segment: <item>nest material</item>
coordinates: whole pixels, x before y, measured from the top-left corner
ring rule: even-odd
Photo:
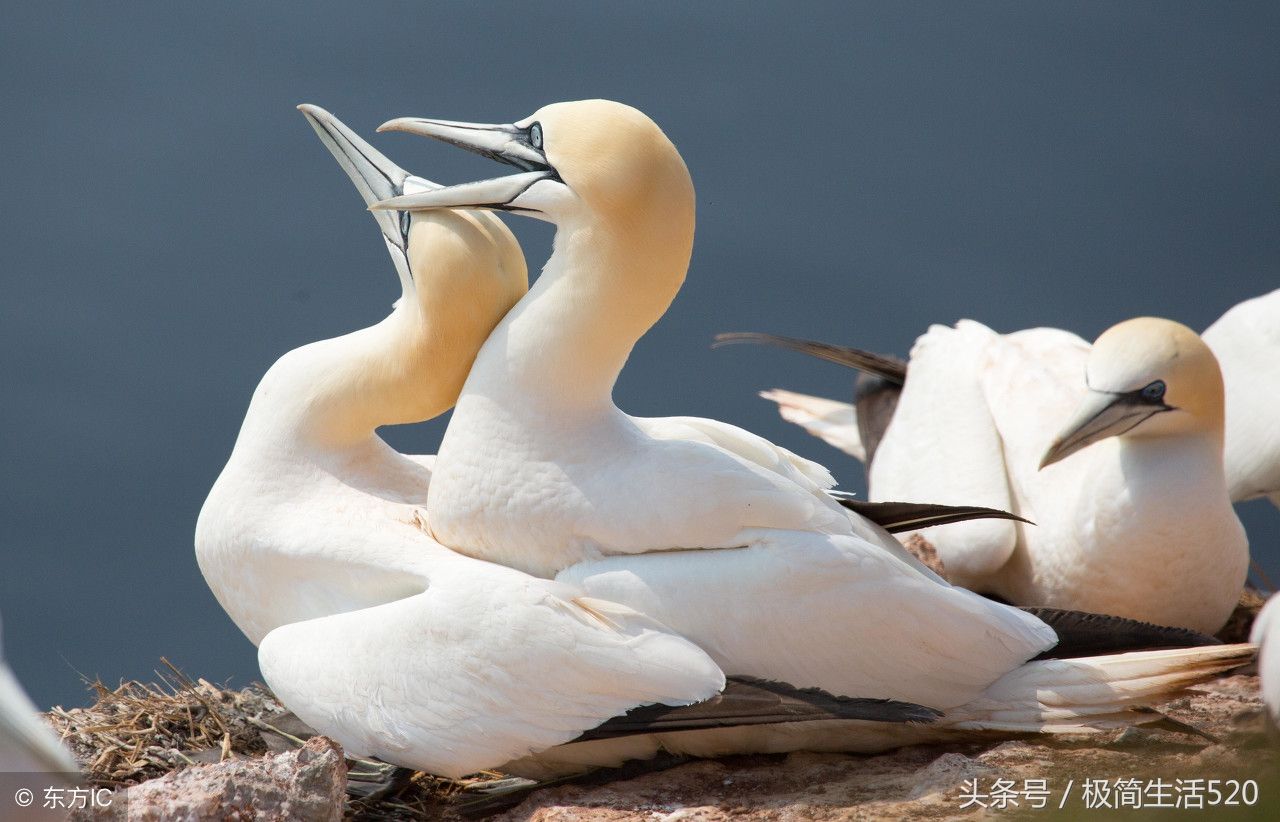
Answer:
[[[90,785],[115,789],[127,787],[194,765],[214,763],[234,758],[251,758],[302,745],[310,733],[299,730],[298,720],[260,683],[238,690],[223,688],[202,679],[192,680],[162,657],[166,672],[157,672],[157,683],[127,681],[112,689],[97,680],[88,684],[95,702],[89,707],[67,709],[57,705],[45,716],[79,762]],[[345,816],[352,820],[414,820],[452,816],[449,807],[463,792],[478,789],[501,779],[499,774],[482,774],[456,781],[416,772],[382,796],[349,797]],[[348,760],[350,790],[363,781],[366,788],[388,774],[388,766],[363,760]]]
[[[48,720],[84,768],[87,779],[96,786],[115,788],[135,784],[192,764],[220,761],[235,756],[256,756],[268,750],[256,723],[286,711],[261,685],[234,692],[200,679],[194,682],[163,658],[168,674],[157,672],[158,683],[124,682],[112,690],[98,680],[88,685],[96,698],[91,707],[68,709],[58,706],[49,711]]]

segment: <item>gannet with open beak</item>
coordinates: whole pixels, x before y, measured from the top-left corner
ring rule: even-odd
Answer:
[[[377,426],[425,419],[451,406],[467,368],[487,333],[526,288],[524,259],[512,234],[491,214],[441,211],[417,215],[376,215],[404,292],[390,318],[369,329],[303,347],[280,358],[258,386],[231,459],[202,509],[195,539],[200,566],[219,601],[258,648],[262,675],[282,702],[313,727],[341,742],[348,752],[453,777],[493,767],[575,739],[590,740],[594,755],[560,754],[567,770],[578,770],[603,756],[615,759],[651,735],[778,723],[928,723],[937,712],[907,703],[799,693],[776,683],[729,680],[704,651],[661,624],[624,606],[589,596],[580,588],[456,554],[435,542],[423,529],[430,460],[398,455],[375,435]],[[323,109],[304,105],[301,110],[368,202],[403,191],[430,190],[435,184],[406,174]]]
[[[450,208],[500,209],[549,220],[557,226],[553,255],[528,295],[501,321],[476,358],[436,460],[428,500],[432,535],[460,552],[576,586],[660,620],[707,651],[722,669],[844,694],[899,699],[946,711],[938,727],[1040,730],[1121,717],[1132,705],[1155,698],[1250,655],[1246,645],[1028,663],[1058,640],[1050,626],[1027,614],[950,585],[910,558],[888,534],[837,506],[812,475],[775,468],[769,456],[748,456],[758,438],[710,440],[655,435],[652,422],[629,417],[612,404],[611,389],[635,342],[664,313],[683,281],[692,249],[695,192],[677,149],[647,116],[608,100],[553,104],[514,124],[489,125],[406,118],[382,126],[443,140],[519,168],[518,174],[392,198],[375,207],[416,211]],[[776,736],[726,741],[720,751],[860,747],[860,742],[833,734]],[[717,433],[732,428],[705,421]]]
[[[79,773],[79,768],[69,751],[60,743],[50,727],[40,719],[38,710],[17,679],[0,651],[0,773],[53,773],[70,775]],[[12,800],[6,795],[0,801],[5,802]]]
[[[1225,463],[1232,499],[1238,501],[1265,496],[1280,508],[1280,288],[1234,306],[1202,333],[1203,339],[1213,350],[1221,366],[1226,389]]]
[[[1009,509],[1036,523],[1032,528],[1011,520],[971,522],[928,532],[951,581],[1019,603],[1096,611],[1213,633],[1224,624],[1238,598],[1248,567],[1247,539],[1230,503],[1222,461],[1223,379],[1212,351],[1193,331],[1171,321],[1141,318],[1118,324],[1091,346],[1076,336],[1056,329],[1032,329],[1002,336],[973,321],[931,328],[913,347],[909,366],[852,349],[756,335],[723,335],[722,341],[759,340],[775,342],[903,382],[901,395],[868,469],[871,499],[896,499],[906,494],[946,502],[959,499]],[[1080,404],[1075,420],[1067,416]]]
[[[383,603],[416,590],[417,581],[403,581],[395,557],[385,557],[375,535],[379,529],[413,520],[415,506],[425,505],[431,458],[405,458],[376,435],[377,426],[425,421],[451,408],[478,348],[495,324],[528,288],[523,254],[508,228],[493,214],[444,211],[419,215],[378,213],[375,218],[400,280],[401,294],[389,316],[374,326],[289,351],[270,368],[256,389],[230,459],[205,502],[196,527],[196,553],[203,574],[223,608],[255,645],[278,625]],[[406,173],[323,109],[304,105],[300,109],[368,203],[401,193],[438,188],[436,184]]]

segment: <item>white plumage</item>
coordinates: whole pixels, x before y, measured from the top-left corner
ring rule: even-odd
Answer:
[[[0,649],[0,773],[49,774],[77,774],[79,768],[69,751],[61,744],[49,726],[40,718],[38,709],[24,690],[4,658]],[[0,797],[0,802],[10,802],[10,796]]]
[[[950,709],[940,724],[1037,730],[1122,715],[1134,700],[1154,698],[1239,658],[1240,648],[1024,664],[1057,640],[1051,628],[1027,614],[949,585],[908,556],[889,534],[837,506],[824,491],[830,475],[751,434],[710,420],[630,418],[612,404],[610,392],[634,342],[662,315],[683,280],[692,244],[693,190],[683,163],[665,135],[641,113],[617,103],[592,101],[549,106],[517,124],[491,126],[405,118],[383,126],[440,138],[517,166],[521,174],[391,199],[379,207],[414,210],[467,207],[511,209],[557,223],[556,249],[535,286],[501,322],[477,356],[435,463],[429,499],[430,530],[440,542],[466,554],[571,584],[659,619],[707,651],[726,673],[750,673],[852,695],[892,697]],[[729,734],[717,742],[719,751],[822,744],[800,729]],[[1136,675],[1144,684],[1132,690],[1123,684]],[[826,742],[858,750],[854,741]],[[632,741],[629,755],[649,743]]]
[[[615,604],[594,601],[573,587],[455,554],[429,538],[422,523],[431,460],[397,454],[373,433],[377,425],[425,418],[448,408],[483,337],[525,288],[523,258],[513,237],[493,216],[444,213],[380,222],[405,292],[391,316],[375,327],[292,351],[271,368],[256,392],[232,456],[202,509],[196,535],[197,556],[206,579],[229,614],[256,645],[264,678],[283,702],[307,722],[357,753],[456,777],[562,743],[637,705],[659,702],[676,705],[704,700],[722,689],[725,677],[701,649],[648,618]],[[434,185],[411,178],[326,112],[307,106],[303,110],[367,199]]]
[[[1044,328],[1000,335],[971,320],[952,327],[934,326],[916,341],[897,404],[868,470],[871,499],[975,504],[1014,511],[1036,524],[982,519],[926,530],[952,581],[1020,603],[1093,611],[1214,633],[1224,623],[1236,602],[1248,568],[1247,539],[1230,505],[1223,465],[1222,376],[1208,347],[1187,328],[1168,321],[1137,319],[1113,328],[1094,347],[1069,332]],[[783,414],[814,425],[799,409],[816,409],[813,398],[782,395]],[[1074,441],[1052,442],[1065,427],[1077,431]],[[1160,393],[1144,402],[1139,391],[1149,385]],[[1054,453],[1043,470],[1040,463],[1053,444]]]
[[[1241,303],[1230,309],[1203,333],[1203,339],[1213,350],[1221,366],[1226,387],[1226,467],[1232,498],[1238,501],[1266,495],[1280,508],[1280,288],[1269,293]]]
[[[1266,495],[1280,508],[1280,306],[1280,289],[1235,305],[1203,332],[1202,339],[1213,351],[1221,368],[1226,390],[1225,465],[1232,501],[1241,501]],[[866,463],[867,457],[859,433],[856,409],[852,403],[780,389],[761,392],[761,396],[777,404],[781,416],[836,448]],[[1016,333],[1061,340],[1064,351],[1073,344],[1068,339],[1084,342],[1067,332],[1044,328]]]
[[[1258,666],[1261,683],[1261,694],[1273,722],[1280,725],[1280,596],[1273,595],[1256,617],[1250,636],[1250,642],[1259,646],[1259,659]]]

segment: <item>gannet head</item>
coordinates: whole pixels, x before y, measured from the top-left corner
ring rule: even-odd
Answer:
[[[505,224],[490,215],[453,211],[439,211],[434,221],[426,214],[414,215],[404,210],[380,210],[372,212],[407,294],[419,290],[416,286],[442,280],[441,271],[449,269],[432,255],[444,251],[425,239],[413,240],[413,225],[424,222],[444,226],[456,226],[463,233],[474,226],[489,238],[484,251],[492,251],[492,259],[480,260],[476,273],[481,275],[490,270],[502,269],[501,278],[509,289],[517,290],[516,299],[527,289],[527,276],[522,252],[517,241]],[[331,113],[315,105],[301,104],[298,108],[348,176],[368,207],[390,198],[442,189],[441,185],[405,171],[360,137]],[[476,284],[483,289],[488,284],[482,281]]]
[[[503,125],[478,124],[405,117],[384,124],[379,131],[394,130],[432,137],[521,169],[514,175],[392,197],[372,207],[413,211],[442,208],[478,208],[506,210],[544,219],[562,226],[592,216],[623,220],[648,218],[654,209],[692,223],[693,187],[688,170],[674,145],[650,118],[633,107],[604,99],[551,104],[515,123]]]
[[[1073,420],[1051,445],[1041,461],[1041,468],[1059,461],[1093,443],[1112,436],[1153,437],[1207,434],[1222,438],[1224,406],[1223,382],[1218,363],[1211,350],[1194,331],[1176,322],[1160,318],[1142,317],[1122,322],[1105,331],[1093,345],[1086,366],[1087,395]]]
[[[519,243],[504,223],[490,212],[445,210],[411,214],[406,211],[377,211],[373,215],[400,278],[402,293],[391,315],[378,325],[335,340],[324,340],[288,353],[273,369],[273,386],[310,411],[310,425],[317,434],[336,441],[366,435],[380,425],[416,422],[441,414],[455,403],[475,356],[494,327],[528,289],[527,267]],[[410,174],[384,156],[329,112],[311,104],[298,107],[368,204],[392,197],[441,189],[438,184]]]

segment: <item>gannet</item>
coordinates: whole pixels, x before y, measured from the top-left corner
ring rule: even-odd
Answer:
[[[428,418],[451,405],[480,342],[527,286],[523,256],[514,238],[494,215],[444,211],[412,216],[378,213],[378,223],[400,277],[403,294],[391,316],[375,327],[291,351],[271,368],[256,391],[232,456],[201,511],[195,540],[200,566],[220,603],[256,645],[263,677],[283,703],[314,728],[338,740],[348,752],[449,776],[461,776],[575,740],[616,758],[637,734],[784,722],[928,723],[937,713],[924,706],[874,699],[838,700],[769,683],[727,678],[703,650],[656,621],[624,606],[589,596],[580,588],[456,554],[433,541],[424,527],[430,460],[399,455],[375,435],[378,426]],[[368,202],[407,190],[430,190],[435,184],[406,174],[325,110],[304,105],[301,110]],[[584,767],[576,748],[561,756],[568,771]]]
[[[79,768],[69,751],[60,743],[49,726],[39,718],[39,711],[24,690],[4,658],[0,647],[0,773],[52,773],[68,775],[79,774]],[[0,802],[10,802],[11,796],[0,797]]]
[[[515,238],[494,214],[442,212],[418,215],[377,214],[378,226],[396,268],[402,292],[389,316],[374,326],[289,351],[270,368],[255,391],[232,454],[206,500],[197,522],[195,542],[199,566],[220,604],[255,645],[279,625],[395,600],[419,589],[417,580],[404,581],[394,558],[384,557],[376,532],[412,518],[415,506],[425,505],[431,459],[402,457],[375,434],[375,427],[426,420],[451,408],[476,351],[496,322],[528,288],[525,262]],[[436,184],[406,173],[324,110],[303,105],[303,113],[368,203],[405,191],[430,190]]]
[[[1273,595],[1267,602],[1257,616],[1251,631],[1250,642],[1259,646],[1259,657],[1258,666],[1261,683],[1261,695],[1269,713],[1273,724],[1280,725],[1280,596]]]
[[[1238,645],[1028,663],[1058,641],[1054,631],[1038,618],[948,584],[911,558],[889,534],[841,508],[825,492],[828,475],[780,458],[780,448],[714,420],[651,421],[627,416],[612,403],[611,390],[635,342],[664,313],[683,281],[693,245],[694,193],[688,171],[672,143],[646,115],[626,105],[600,100],[553,104],[516,123],[491,125],[411,118],[393,120],[381,128],[430,136],[514,166],[518,174],[392,198],[374,208],[419,211],[453,207],[504,210],[552,221],[557,227],[553,253],[533,288],[499,324],[477,355],[442,443],[428,496],[429,529],[437,540],[461,553],[569,584],[657,619],[701,647],[724,670],[850,695],[898,699],[945,711],[936,727],[1043,731],[1061,722],[1077,729],[1102,715],[1112,719],[1250,651]],[[762,731],[766,739],[722,738],[718,752],[813,747],[860,748],[864,740],[795,732]]]
[[[928,531],[952,582],[1002,596],[1011,602],[1095,611],[1213,633],[1223,625],[1238,599],[1248,566],[1247,538],[1230,504],[1222,462],[1223,414],[1222,376],[1211,350],[1190,330],[1172,321],[1140,318],[1113,326],[1093,347],[1073,334],[1055,329],[1032,329],[1002,336],[973,321],[931,328],[913,347],[909,368],[853,350],[783,339],[782,344],[904,381],[901,395],[869,467],[870,499],[924,498],[945,502],[961,500],[1013,510],[1037,525],[985,520]],[[839,410],[802,403],[832,422]],[[1077,430],[1050,448],[1051,440],[1065,427]],[[1068,423],[1073,407],[1084,401],[1083,417]],[[792,397],[780,396],[793,410],[801,406]],[[1076,449],[1104,440],[1073,457]]]
[[[1238,501],[1265,496],[1280,508],[1280,289],[1235,305],[1203,332],[1203,339],[1213,350],[1221,366],[1226,389],[1225,463],[1232,499]]]
[[[1274,425],[1280,405],[1280,289],[1236,305],[1203,332],[1202,339],[1212,349],[1221,367],[1226,393],[1225,464],[1232,500],[1237,502],[1265,495],[1280,507],[1280,425]],[[855,386],[853,403],[774,388],[760,394],[777,404],[781,416],[838,449],[869,465],[892,416],[908,363],[892,357],[819,342],[757,333],[718,334],[715,346],[736,342],[759,342],[777,345],[862,370]],[[1052,339],[1057,332],[1052,329],[1031,329],[1026,332]]]

